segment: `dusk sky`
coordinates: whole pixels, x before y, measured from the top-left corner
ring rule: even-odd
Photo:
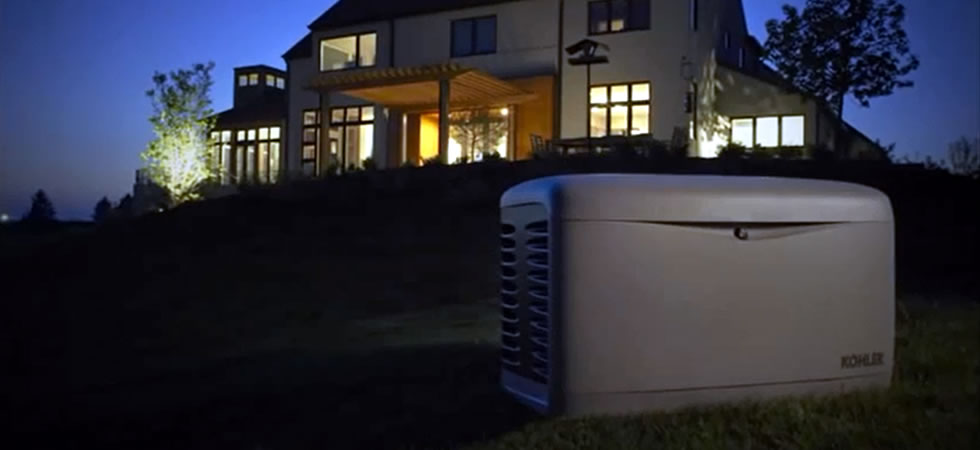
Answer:
[[[230,107],[232,100],[232,67],[265,63],[284,68],[280,55],[306,33],[306,26],[334,2],[330,0],[257,1],[181,0],[158,1],[86,0],[0,0],[0,212],[17,218],[28,208],[30,195],[40,187],[50,194],[61,219],[88,219],[97,200],[105,195],[114,201],[131,191],[135,170],[141,165],[139,154],[153,135],[149,124],[150,104],[144,94],[154,71],[187,67],[196,62],[215,61],[213,100],[216,112]],[[917,86],[874,101],[868,110],[849,100],[845,108],[845,118],[873,139],[896,144],[900,155],[944,157],[947,143],[961,136],[980,137],[980,0],[907,0],[906,26],[913,50],[923,63],[913,77]],[[764,21],[779,15],[784,0],[743,0],[751,33],[765,41]],[[791,0],[791,4],[802,5],[804,0]]]

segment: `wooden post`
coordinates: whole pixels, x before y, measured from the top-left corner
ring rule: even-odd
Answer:
[[[438,140],[438,155],[441,162],[445,164],[449,164],[448,146],[449,144],[449,119],[450,97],[450,78],[442,78],[439,82],[439,97]]]

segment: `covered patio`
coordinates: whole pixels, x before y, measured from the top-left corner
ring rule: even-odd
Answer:
[[[308,88],[322,94],[340,93],[388,108],[387,123],[380,125],[387,126],[388,163],[400,164],[409,161],[414,163],[436,157],[444,164],[455,162],[450,159],[450,112],[474,110],[494,110],[497,117],[508,122],[508,132],[513,128],[512,117],[508,118],[511,108],[536,99],[539,95],[510,81],[506,81],[479,70],[451,63],[444,64],[318,73],[313,77]],[[330,148],[329,137],[330,120],[322,120],[321,125],[321,148]],[[332,107],[341,107],[346,105],[329,105],[330,95],[321,95],[321,116],[327,118]],[[392,152],[399,142],[401,152]],[[341,162],[345,166],[350,162],[345,160]]]

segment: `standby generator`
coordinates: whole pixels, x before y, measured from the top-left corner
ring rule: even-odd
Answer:
[[[782,178],[654,175],[580,175],[542,178],[510,188],[501,199],[500,295],[502,387],[519,400],[542,413],[574,416],[672,409],[685,406],[792,395],[824,394],[890,384],[894,357],[894,282],[893,217],[887,196],[870,187],[840,182]]]

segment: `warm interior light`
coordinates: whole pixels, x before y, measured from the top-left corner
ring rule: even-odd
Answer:
[[[509,115],[509,109],[506,107],[500,109],[500,114],[505,117]]]

